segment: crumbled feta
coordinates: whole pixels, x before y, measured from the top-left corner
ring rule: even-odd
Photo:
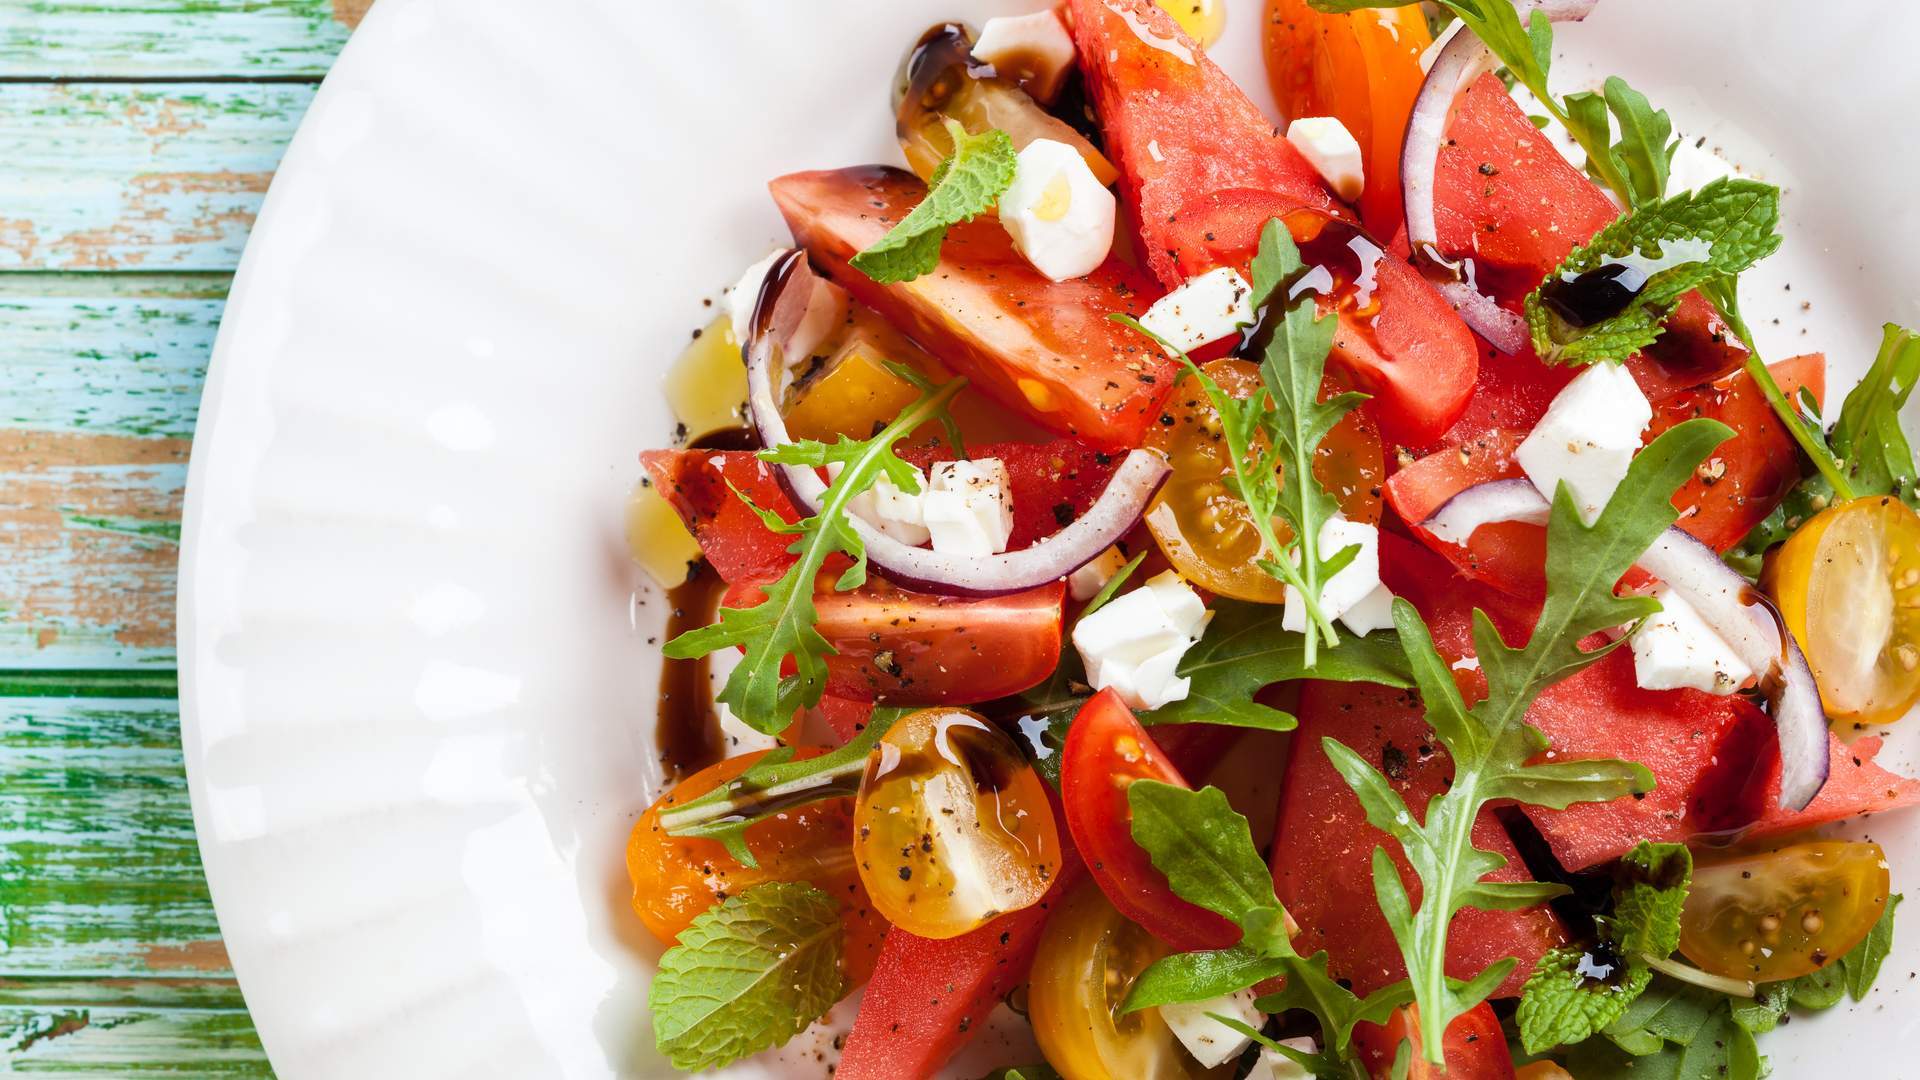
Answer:
[[[1205,1068],[1215,1068],[1240,1054],[1251,1043],[1251,1039],[1207,1015],[1211,1013],[1234,1018],[1258,1030],[1265,1020],[1254,1006],[1254,993],[1250,989],[1208,1000],[1159,1006],[1160,1017],[1196,1061]]]
[[[1340,615],[1339,619],[1352,633],[1363,636],[1379,629],[1389,629],[1393,628],[1392,609],[1393,593],[1383,584],[1378,586]]]
[[[903,491],[884,475],[876,479],[872,485],[849,501],[847,509],[892,539],[911,546],[920,546],[929,543],[930,535],[924,521],[924,500],[929,489],[929,479],[923,471],[915,470],[920,484],[918,492]],[[844,468],[843,463],[833,462],[826,467],[831,479],[837,479]]]
[[[1036,100],[1044,104],[1051,103],[1058,95],[1074,65],[1076,54],[1074,41],[1056,11],[1049,9],[1027,15],[994,17],[986,20],[972,49],[974,59],[993,66],[997,75],[1017,82]]]
[[[942,553],[981,557],[1005,552],[1012,528],[1010,485],[1006,468],[998,458],[938,463],[932,467],[929,487],[921,501],[922,521],[929,532],[933,550]]]
[[[1263,1049],[1253,1068],[1244,1080],[1311,1080],[1316,1075],[1292,1060],[1270,1049]],[[1278,1041],[1281,1045],[1308,1055],[1316,1054],[1318,1050],[1315,1039],[1304,1036]]]
[[[1189,648],[1199,640],[1211,616],[1197,594],[1171,571],[1158,575],[1143,586],[1122,594],[1075,624],[1071,638],[1085,665],[1089,684],[1096,690],[1113,689],[1134,709],[1149,710],[1186,698],[1191,681],[1175,674],[1179,662]]]
[[[1349,520],[1337,514],[1323,523],[1319,536],[1319,552],[1321,559],[1330,558],[1348,546],[1360,547],[1353,560],[1321,585],[1320,609],[1330,619],[1341,618],[1381,587],[1378,550],[1379,532],[1376,526]],[[1285,608],[1282,620],[1283,629],[1300,632],[1306,628],[1305,606],[1297,589],[1289,585],[1285,591]],[[1364,611],[1355,620],[1368,622],[1369,612]]]
[[[1075,148],[1054,140],[1036,139],[1018,153],[1015,178],[998,203],[998,217],[1019,251],[1038,270],[1053,281],[1063,281],[1089,274],[1104,262],[1112,248],[1117,206],[1112,192],[1102,185]]]
[[[1564,481],[1586,522],[1592,523],[1625,476],[1653,414],[1650,405],[1624,365],[1602,362],[1591,364],[1556,396],[1539,422],[1517,449],[1514,457],[1539,491],[1551,501],[1559,484]]]
[[[1087,601],[1097,594],[1126,563],[1126,556],[1116,547],[1110,547],[1068,576],[1068,587],[1072,598],[1078,601]]]
[[[1292,120],[1287,132],[1287,138],[1315,168],[1340,199],[1349,202],[1357,200],[1364,189],[1363,159],[1357,141],[1340,120],[1332,117],[1308,117]]]
[[[1220,267],[1189,279],[1153,304],[1141,318],[1141,324],[1179,350],[1189,352],[1209,343],[1231,336],[1255,320],[1250,286],[1237,271],[1229,267]]]
[[[848,300],[845,291],[823,277],[817,275],[806,313],[788,343],[785,358],[789,370],[804,363],[835,331],[847,318]],[[785,251],[776,250],[748,268],[727,295],[728,313],[736,342],[745,343],[752,330],[752,318],[765,278]],[[784,371],[776,391],[784,391],[786,380]]]
[[[1663,609],[1647,619],[1628,641],[1634,656],[1636,681],[1643,689],[1658,690],[1691,688],[1714,694],[1731,694],[1751,679],[1754,673],[1683,597],[1664,585],[1654,591]]]

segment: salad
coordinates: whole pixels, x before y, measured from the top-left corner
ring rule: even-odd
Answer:
[[[636,821],[627,850],[635,914],[664,948],[648,1003],[657,1047],[678,1069],[704,1071],[783,1045],[830,1014],[852,1025],[810,1060],[841,1080],[933,1077],[987,1027],[1030,1026],[998,1078],[1762,1077],[1772,1028],[1869,993],[1891,944],[1896,896],[1881,848],[1819,829],[1920,802],[1920,784],[1874,764],[1880,733],[1920,699],[1920,498],[1899,412],[1920,373],[1920,337],[1894,325],[1861,384],[1832,395],[1821,355],[1763,356],[1741,277],[1780,247],[1780,190],[1730,169],[1621,78],[1571,92],[1549,79],[1554,37],[1595,0],[1266,0],[1264,53],[1285,126],[1277,126],[1205,55],[1222,15],[1209,0],[1071,0],[1024,16],[933,26],[906,52],[892,102],[905,166],[865,165],[771,179],[794,243],[751,265],[668,379],[676,447],[646,451],[631,518],[638,556],[673,590],[659,740],[673,786]]]

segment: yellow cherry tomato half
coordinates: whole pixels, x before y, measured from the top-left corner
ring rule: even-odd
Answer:
[[[964,710],[929,709],[903,717],[890,728],[871,754],[855,805],[853,851],[858,870],[875,907],[895,925],[923,938],[946,939],[968,932],[1002,914],[1036,904],[1047,891],[1061,864],[1061,843],[1045,785],[1008,735],[976,714]]]
[[[1285,585],[1254,564],[1261,543],[1245,503],[1227,487],[1233,466],[1218,416],[1197,379],[1181,379],[1165,406],[1162,422],[1149,433],[1148,445],[1167,454],[1175,472],[1145,513],[1146,525],[1167,558],[1187,579],[1215,593],[1249,601],[1282,603]],[[1329,433],[1316,452],[1313,472],[1350,519],[1372,523],[1380,518],[1380,488],[1384,474],[1380,438],[1370,421],[1357,411],[1348,414]],[[1220,359],[1202,367],[1228,394],[1245,399],[1261,387],[1257,367],[1241,359]],[[1276,535],[1284,542],[1291,534],[1284,522],[1275,521]]]
[[[1896,498],[1875,496],[1853,500],[1822,511],[1794,533],[1769,561],[1763,583],[1806,655],[1830,717],[1837,722],[1870,725],[1898,720],[1920,697],[1920,517]]]
[[[1073,892],[1049,920],[1034,959],[1029,990],[1029,1018],[1045,1058],[1068,1080],[1182,1080],[1210,1075],[1182,1048],[1156,1008],[1121,1014],[1121,1005],[1143,970],[1168,952],[1168,946],[1117,912],[1095,883],[1088,882]]]
[[[1763,852],[1712,858],[1696,866],[1682,916],[1680,951],[1690,962],[1713,974],[1756,982],[1783,981],[1812,973],[1837,960],[1862,942],[1882,915],[1891,883],[1883,852],[1877,844],[1841,841],[1814,841]]]

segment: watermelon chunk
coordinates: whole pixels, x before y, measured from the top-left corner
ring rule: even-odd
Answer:
[[[1147,0],[1071,0],[1070,9],[1083,72],[1136,222],[1148,265],[1168,289],[1220,265],[1246,270],[1264,225],[1283,216],[1310,262],[1329,267],[1338,282],[1370,279],[1364,299],[1350,289],[1320,303],[1341,315],[1331,362],[1374,399],[1367,405],[1394,439],[1420,446],[1440,436],[1456,420],[1472,393],[1479,356],[1478,342],[1438,293],[1407,263],[1367,239],[1313,168],[1247,97],[1159,7]]]

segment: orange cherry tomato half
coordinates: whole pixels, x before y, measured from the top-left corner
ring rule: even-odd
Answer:
[[[1814,841],[1770,851],[1704,860],[1696,866],[1681,919],[1680,952],[1705,972],[1763,983],[1790,979],[1815,972],[1844,955],[1865,939],[1884,911],[1890,888],[1889,870],[1881,848],[1872,842]]]
[[[670,836],[659,823],[662,810],[701,796],[737,777],[762,756],[764,751],[725,759],[687,778],[643,813],[630,834],[626,853],[634,910],[656,939],[669,946],[700,913],[752,886],[773,881],[807,881],[839,900],[846,932],[843,967],[851,984],[864,983],[871,973],[888,925],[871,903],[855,869],[852,848],[853,799],[843,798],[805,805],[749,827],[744,836],[759,865],[751,869],[736,861],[717,840]],[[824,752],[821,748],[801,748],[795,756],[802,759]]]
[[[1151,431],[1147,445],[1167,454],[1175,473],[1152,502],[1144,520],[1165,556],[1187,579],[1217,594],[1255,602],[1280,603],[1284,598],[1284,585],[1253,563],[1261,543],[1244,502],[1232,494],[1224,481],[1231,476],[1232,464],[1216,413],[1197,379],[1182,379],[1165,405],[1162,422]],[[1373,523],[1380,518],[1380,490],[1384,473],[1380,435],[1370,420],[1360,411],[1351,412],[1333,427],[1316,452],[1314,475],[1335,497],[1349,518]],[[1247,361],[1221,358],[1202,367],[1226,392],[1240,398],[1253,394],[1261,386],[1257,367]],[[1283,522],[1274,523],[1282,541],[1291,536]],[[1329,383],[1322,396],[1345,389]]]
[[[1364,9],[1340,15],[1315,11],[1306,0],[1268,0],[1264,36],[1268,77],[1281,111],[1287,119],[1328,115],[1339,119],[1361,146],[1366,187],[1358,205],[1362,221],[1377,237],[1390,238],[1399,229],[1403,216],[1398,165],[1406,124],[1424,75],[1419,58],[1433,41],[1419,4],[1393,9]]]

